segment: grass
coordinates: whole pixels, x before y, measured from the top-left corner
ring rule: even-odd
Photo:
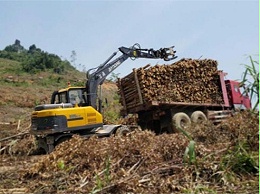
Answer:
[[[234,173],[239,175],[248,174],[254,174],[258,172],[258,168],[257,163],[255,159],[251,153],[246,147],[247,147],[246,143],[240,142],[233,148],[233,149],[228,151],[227,154],[223,156],[221,164],[224,171]]]
[[[241,82],[240,84],[245,87],[243,94],[249,94],[251,101],[252,103],[253,101],[254,97],[256,101],[255,104],[251,104],[253,105],[252,109],[254,110],[258,110],[259,102],[259,61],[254,60],[251,55],[250,57],[249,55],[249,65],[247,64],[243,64],[245,68],[245,72],[243,73],[243,77]]]
[[[49,103],[51,95],[54,90],[60,89],[66,87],[68,82],[71,82],[72,86],[79,85],[84,85],[84,81],[81,81],[85,79],[85,74],[76,70],[67,70],[67,72],[62,74],[56,74],[51,71],[45,71],[34,74],[27,73],[22,71],[21,67],[19,62],[0,58],[0,82],[1,86],[0,91],[0,105],[12,105],[22,107],[33,107],[38,104],[45,103]]]

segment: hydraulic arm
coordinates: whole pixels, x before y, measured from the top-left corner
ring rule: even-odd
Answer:
[[[121,47],[117,49],[122,53],[121,56],[120,56],[113,60],[112,59],[117,55],[118,51],[113,53],[104,63],[97,67],[92,69],[88,70],[87,75],[87,79],[86,86],[88,93],[88,104],[95,108],[97,108],[97,94],[98,86],[102,84],[105,80],[107,76],[119,66],[126,60],[129,58],[133,59],[138,58],[139,58],[162,59],[166,61],[169,61],[174,59],[178,57],[174,55],[177,51],[173,50],[174,46],[167,48],[162,48],[158,50],[150,49],[141,49],[140,45],[139,44],[135,44],[135,45],[129,48],[125,47]]]

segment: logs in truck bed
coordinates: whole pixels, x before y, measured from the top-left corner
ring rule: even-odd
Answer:
[[[196,105],[204,104],[213,105],[218,105],[223,104],[223,97],[221,87],[217,61],[210,59],[203,59],[199,60],[193,59],[183,59],[172,64],[166,65],[157,65],[153,66],[147,65],[139,69],[135,69],[129,74],[123,78],[119,79],[117,83],[118,85],[120,97],[120,101],[124,108],[123,112],[130,113],[134,113],[143,109],[147,109],[151,106],[166,104],[175,105],[181,104]]]

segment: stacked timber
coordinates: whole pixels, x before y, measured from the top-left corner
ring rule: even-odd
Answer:
[[[117,83],[119,88],[120,100],[125,109],[131,108],[154,101],[161,103],[166,103],[170,104],[175,102],[192,103],[223,104],[223,100],[218,72],[218,65],[217,61],[209,59],[196,60],[194,59],[183,59],[181,60],[169,65],[157,65],[153,66],[147,65],[139,69],[135,69],[129,74],[123,78],[119,79]]]

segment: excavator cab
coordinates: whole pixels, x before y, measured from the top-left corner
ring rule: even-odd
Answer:
[[[69,88],[58,90],[60,91],[54,91],[51,98],[51,104],[69,103],[73,104],[75,107],[76,103],[78,106],[88,106],[87,95],[87,91],[85,87],[67,87]]]

